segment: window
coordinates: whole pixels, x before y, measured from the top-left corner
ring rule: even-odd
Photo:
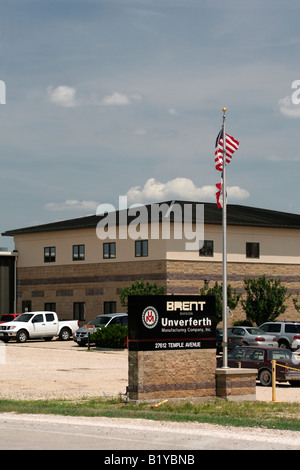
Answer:
[[[53,313],[47,313],[45,314],[46,318],[46,322],[53,322],[55,320],[54,315]]]
[[[45,311],[56,312],[56,303],[52,302],[48,302],[44,304],[44,309]]]
[[[74,302],[73,305],[73,319],[80,321],[86,320],[85,319],[85,302]]]
[[[147,257],[148,255],[148,240],[139,240],[135,241],[135,257]]]
[[[42,323],[44,321],[43,316],[43,314],[39,314],[37,315],[33,318],[32,323]]]
[[[31,302],[31,300],[22,300],[22,312],[31,312],[32,307]]]
[[[232,331],[232,334],[239,336],[244,336],[246,332],[244,332],[246,331],[240,328],[234,328],[230,331]]]
[[[73,245],[73,261],[81,261],[85,259],[85,245]]]
[[[108,243],[103,243],[103,258],[106,259],[111,258],[115,258],[116,256],[116,243],[114,242],[106,242]]]
[[[266,332],[275,333],[280,333],[281,328],[281,324],[280,323],[276,324],[268,324],[268,323],[261,326],[260,329]]]
[[[56,254],[56,247],[44,247],[44,262],[55,262]]]
[[[259,258],[260,256],[260,248],[259,243],[246,242],[246,257],[249,258]]]
[[[286,333],[299,334],[300,332],[300,324],[287,324],[283,326]]]
[[[247,360],[254,361],[263,362],[264,360],[264,351],[256,350],[254,350],[254,351],[250,349],[251,350],[246,351],[246,353],[244,357],[244,360],[247,361]]]
[[[199,256],[212,257],[213,257],[214,253],[214,244],[213,240],[204,240],[204,243],[202,247],[199,251]]]
[[[116,324],[118,324],[124,326],[128,326],[128,317],[126,316],[122,317],[122,316],[118,317],[115,317],[111,320],[109,324],[110,326]]]
[[[104,312],[105,314],[110,313],[116,313],[116,301],[105,301],[104,304]]]

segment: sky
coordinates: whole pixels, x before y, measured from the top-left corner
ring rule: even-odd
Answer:
[[[216,203],[216,184],[220,182],[220,172],[214,168],[214,143],[222,125],[222,108],[226,107],[226,132],[241,143],[227,168],[228,203],[244,205],[299,214],[300,122],[300,4],[294,0],[168,0],[1,0],[0,29],[0,130],[0,185],[1,209],[0,232],[24,227],[95,214],[100,204],[111,204],[118,210],[120,196],[127,196],[128,206],[134,203],[152,203],[176,199]],[[12,237],[1,237],[0,246],[12,249]]]

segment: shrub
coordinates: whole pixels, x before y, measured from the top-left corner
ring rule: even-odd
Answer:
[[[94,341],[97,347],[116,348],[126,348],[127,345],[128,327],[126,326],[116,324],[111,326],[104,327],[91,334],[91,340]]]

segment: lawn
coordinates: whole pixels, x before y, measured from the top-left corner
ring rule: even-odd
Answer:
[[[300,404],[296,403],[259,402],[255,401],[233,402],[220,399],[209,400],[196,403],[187,402],[177,404],[167,402],[153,409],[153,403],[142,403],[138,404],[126,403],[123,397],[113,399],[103,397],[94,399],[68,400],[49,400],[27,401],[0,400],[0,412],[8,412],[42,414],[55,414],[77,416],[127,418],[132,418],[184,422],[200,422],[231,426],[258,427],[286,430],[300,431]]]

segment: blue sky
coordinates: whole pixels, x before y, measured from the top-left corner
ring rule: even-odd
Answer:
[[[118,208],[119,196],[128,195],[128,204],[180,199],[215,202],[216,185],[221,176],[214,166],[214,144],[222,123],[222,107],[227,106],[226,130],[241,143],[227,170],[228,202],[296,213],[300,212],[298,184],[300,160],[300,106],[292,102],[292,82],[300,79],[299,58],[300,54],[299,3],[292,0],[251,0],[103,0],[2,0],[0,20],[0,79],[6,83],[6,104],[0,106],[0,161],[1,231],[93,214],[99,204],[110,203]],[[0,246],[10,246],[11,238],[2,237]]]

